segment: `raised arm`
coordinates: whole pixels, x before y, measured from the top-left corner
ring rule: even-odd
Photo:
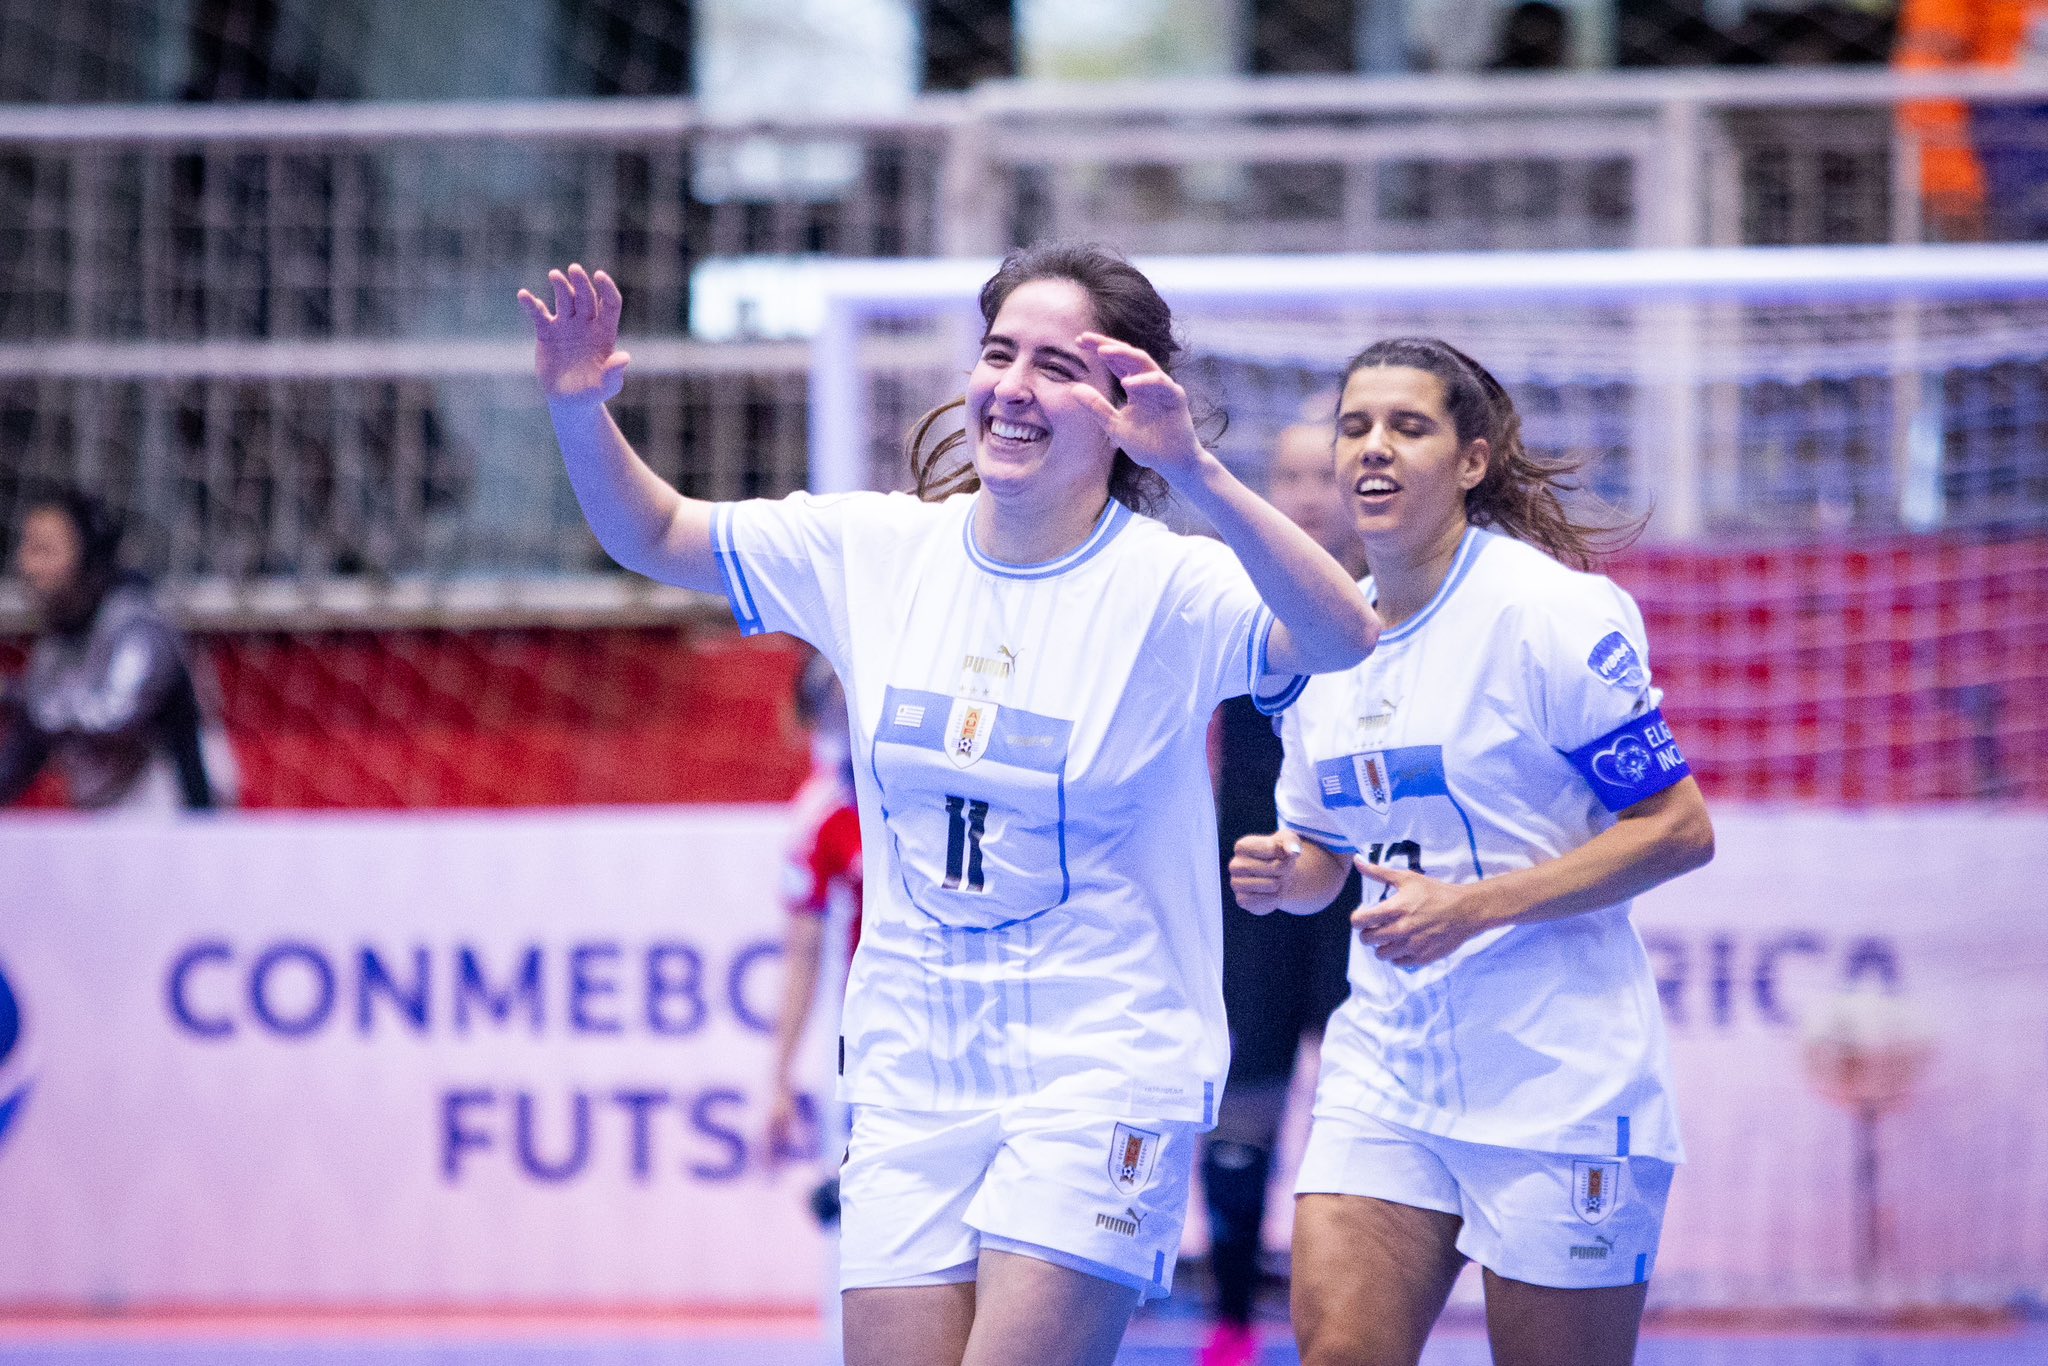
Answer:
[[[616,347],[622,300],[617,286],[603,270],[593,276],[574,263],[565,271],[549,271],[553,309],[524,288],[517,297],[535,325],[535,367],[572,485],[589,525],[606,552],[624,567],[660,581],[709,593],[721,587],[711,532],[712,504],[683,496],[644,463],[624,437],[604,405],[621,390],[630,356]]]
[[[1091,390],[1079,395],[1096,413],[1119,448],[1166,479],[1178,497],[1203,514],[1236,553],[1277,622],[1268,642],[1268,667],[1273,674],[1327,673],[1354,666],[1375,648],[1380,628],[1378,617],[1341,565],[1287,518],[1241,483],[1197,438],[1183,389],[1143,350],[1095,333],[1084,333],[1079,343],[1095,351],[1124,387],[1127,401],[1121,408]]]

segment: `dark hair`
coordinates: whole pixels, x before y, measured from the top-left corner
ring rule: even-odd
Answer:
[[[88,581],[110,582],[117,575],[119,546],[125,529],[120,518],[101,500],[76,487],[60,485],[46,488],[32,494],[24,501],[23,518],[38,511],[57,511],[70,522],[79,540],[81,558],[80,573]]]
[[[1626,548],[1640,533],[1646,518],[1589,521],[1575,520],[1564,500],[1582,489],[1576,477],[1582,461],[1572,456],[1542,456],[1531,453],[1522,442],[1520,416],[1504,387],[1484,366],[1448,343],[1436,338],[1394,338],[1376,342],[1352,358],[1344,369],[1344,385],[1358,369],[1405,366],[1435,375],[1445,387],[1445,405],[1460,445],[1482,438],[1488,442],[1487,468],[1479,483],[1465,493],[1465,513],[1469,524],[1494,529],[1537,546],[1576,569],[1592,569],[1602,557]]]
[[[1146,352],[1164,370],[1170,372],[1182,348],[1173,335],[1171,310],[1148,279],[1118,253],[1095,244],[1050,243],[1011,251],[980,291],[979,305],[985,326],[992,326],[1004,303],[1019,286],[1039,280],[1065,280],[1078,286],[1089,296],[1095,317],[1095,330]],[[970,459],[959,457],[968,437],[964,431],[953,431],[934,441],[932,432],[949,413],[965,404],[957,398],[925,414],[913,427],[906,445],[917,496],[930,502],[980,487]],[[1169,496],[1164,478],[1117,450],[1109,477],[1109,494],[1135,512],[1150,513]],[[1119,403],[1125,394],[1112,376],[1111,397]]]

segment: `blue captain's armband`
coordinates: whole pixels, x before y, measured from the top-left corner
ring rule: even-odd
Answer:
[[[1619,812],[1676,784],[1691,772],[1659,708],[1630,720],[1564,757],[1580,772],[1609,812]]]

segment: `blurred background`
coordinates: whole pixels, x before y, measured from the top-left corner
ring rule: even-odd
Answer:
[[[1610,571],[1643,605],[1667,710],[1724,828],[1721,860],[1642,906],[1673,1032],[1694,1164],[1673,1204],[1653,1323],[1946,1325],[1958,1360],[2020,1360],[2048,1282],[2048,976],[2037,867],[2048,852],[2048,254],[2048,78],[2048,6],[2009,0],[609,0],[0,0],[0,549],[12,570],[33,500],[54,483],[86,489],[122,522],[121,556],[183,631],[221,813],[163,823],[84,815],[54,769],[0,816],[0,1271],[0,1354],[111,1321],[261,1314],[586,1315],[645,1328],[746,1312],[776,1341],[806,1337],[822,1256],[801,1170],[758,1140],[778,968],[783,810],[811,763],[789,702],[803,653],[783,637],[741,641],[722,602],[648,584],[612,567],[582,524],[531,380],[531,337],[512,295],[574,259],[619,279],[634,370],[614,413],[651,465],[692,496],[732,500],[830,483],[900,487],[903,427],[958,387],[982,264],[1015,244],[1078,236],[1151,259],[1202,257],[1183,301],[1191,386],[1230,418],[1218,450],[1256,484],[1278,431],[1321,407],[1346,355],[1381,334],[1440,332],[1489,363],[1517,395],[1532,446],[1584,459],[1590,491],[1651,521]],[[836,273],[851,265],[964,258],[946,306]],[[21,673],[38,625],[28,589],[0,577],[0,677]],[[1259,283],[1276,257],[1341,257],[1328,293]],[[821,446],[818,393],[844,397]],[[1187,1252],[1197,1315],[1203,1232]],[[1285,1210],[1268,1239],[1284,1274]]]

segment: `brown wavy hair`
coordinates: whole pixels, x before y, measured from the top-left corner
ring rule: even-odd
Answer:
[[[1095,330],[1146,352],[1164,370],[1170,373],[1183,347],[1173,335],[1171,310],[1148,279],[1117,252],[1095,244],[1053,243],[1011,251],[980,291],[978,303],[986,327],[991,327],[1006,300],[1019,286],[1038,280],[1065,280],[1078,286],[1088,294],[1095,317]],[[963,429],[935,435],[950,413],[965,406],[964,396],[932,409],[913,426],[905,446],[918,498],[933,501],[979,488]],[[1164,478],[1116,450],[1107,488],[1111,496],[1137,513],[1154,513],[1169,497]],[[1124,398],[1123,388],[1111,377],[1111,397],[1120,404]]]
[[[1490,444],[1486,470],[1479,483],[1465,493],[1466,519],[1472,525],[1493,529],[1539,547],[1574,569],[1591,570],[1605,557],[1625,549],[1639,537],[1648,517],[1630,518],[1584,492],[1579,476],[1583,461],[1573,456],[1546,457],[1531,453],[1522,441],[1520,416],[1504,387],[1483,365],[1442,339],[1405,337],[1378,341],[1349,360],[1341,383],[1363,368],[1410,367],[1435,375],[1445,387],[1445,405],[1460,445],[1482,438]],[[1598,512],[1591,520],[1575,517],[1566,500],[1576,503],[1591,501]]]

